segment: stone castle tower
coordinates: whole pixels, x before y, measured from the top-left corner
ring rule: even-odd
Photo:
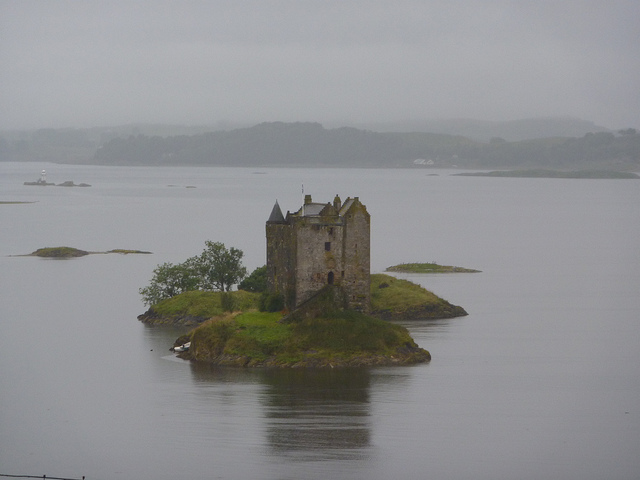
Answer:
[[[303,206],[296,212],[283,215],[277,201],[266,224],[267,254],[267,275],[269,292],[280,292],[284,297],[286,308],[293,310],[327,284],[341,286],[346,294],[348,308],[368,313],[370,304],[370,215],[358,197],[348,198],[343,204],[337,194],[332,203],[313,203],[310,195],[306,195]]]

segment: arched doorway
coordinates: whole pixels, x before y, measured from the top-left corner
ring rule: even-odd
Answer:
[[[330,271],[328,274],[327,280],[329,285],[333,285],[334,281],[334,272]]]

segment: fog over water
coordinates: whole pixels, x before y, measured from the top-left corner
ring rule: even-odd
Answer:
[[[0,129],[103,126],[136,123],[201,124],[219,126],[266,121],[317,121],[327,123],[363,123],[432,118],[474,118],[486,120],[508,120],[545,116],[574,116],[611,128],[640,127],[640,21],[640,3],[634,0],[545,2],[405,0],[391,2],[355,0],[341,1],[162,1],[56,2],[0,0]]]
[[[0,202],[22,201],[34,203],[0,205],[0,463],[0,473],[114,479],[354,479],[495,478],[592,480],[637,478],[640,466],[636,448],[640,443],[640,328],[639,183],[634,180],[512,179],[451,176],[452,171],[409,169],[285,169],[100,167],[1,162],[0,167]],[[276,198],[285,212],[301,206],[300,182],[316,201],[330,201],[335,194],[359,196],[372,215],[372,272],[400,262],[428,261],[479,269],[483,273],[406,276],[469,311],[469,316],[450,320],[404,322],[418,344],[432,352],[432,363],[410,367],[317,371],[218,368],[175,360],[167,349],[182,330],[144,326],[135,319],[144,309],[138,292],[159,262],[179,262],[202,251],[207,238],[243,249],[249,270],[265,263],[265,222]],[[56,244],[99,251],[120,248],[150,250],[153,255],[92,255],[67,261],[13,256]],[[23,186],[44,168],[55,184],[68,179],[93,185],[89,189]]]

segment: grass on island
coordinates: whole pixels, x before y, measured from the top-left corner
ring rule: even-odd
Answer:
[[[216,360],[228,365],[249,366],[267,365],[272,366],[316,366],[343,365],[359,361],[372,355],[376,358],[385,356],[390,358],[397,354],[399,348],[407,346],[417,348],[407,330],[403,327],[353,311],[334,312],[330,317],[309,319],[291,323],[281,323],[282,314],[253,311],[236,314],[229,314],[211,319],[193,330],[186,336],[178,339],[177,344],[191,340],[191,349],[181,356],[185,358],[209,361]],[[424,361],[428,356],[428,352],[415,353]]]
[[[424,288],[412,282],[384,274],[372,274],[371,279],[371,311],[373,315],[386,319],[422,319],[451,318],[468,315],[466,311],[461,307],[453,305]]]
[[[433,293],[414,283],[407,280],[399,279],[389,275],[381,274],[371,274],[371,307],[372,311],[386,310],[399,311],[403,311],[410,308],[426,304],[437,304],[444,301]]]
[[[284,312],[259,312],[260,294],[240,290],[232,292],[189,291],[159,302],[138,318],[147,323],[156,324],[187,320],[198,325],[187,334],[177,339],[175,345],[191,342],[190,350],[179,355],[183,358],[233,366],[272,366],[307,367],[382,365],[419,363],[430,360],[430,354],[416,345],[406,328],[386,320],[390,319],[433,318],[450,318],[467,314],[462,308],[451,304],[418,285],[386,274],[373,274],[371,278],[371,314],[367,315],[350,310],[340,310],[335,301],[335,291],[330,289],[325,294],[314,297],[313,303],[295,311],[305,312],[292,319],[291,315],[283,322]]]
[[[34,256],[52,258],[72,258],[84,256],[89,254],[90,252],[85,251],[70,247],[60,246],[62,247],[51,247],[41,248],[31,253],[30,255]]]
[[[163,300],[152,307],[153,312],[160,317],[168,317],[185,316],[202,318],[204,319],[223,315],[230,309],[237,311],[244,311],[257,310],[260,294],[239,290],[231,292],[216,292],[208,291],[195,290],[185,292],[179,295]],[[231,304],[224,305],[225,301],[229,301],[231,298]]]
[[[453,305],[417,284],[385,274],[371,274],[371,315],[381,319],[442,318],[451,318],[468,314],[460,307]],[[199,324],[210,318],[225,315],[228,311],[245,312],[259,309],[260,294],[241,290],[230,292],[217,292],[194,290],[164,300],[150,307],[146,313],[138,317],[141,321],[151,324]]]
[[[413,273],[475,273],[480,272],[479,270],[469,269],[460,267],[452,266],[439,265],[435,263],[404,263],[386,268],[386,271],[392,272]]]

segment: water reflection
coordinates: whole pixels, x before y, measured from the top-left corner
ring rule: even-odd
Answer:
[[[298,460],[349,459],[366,457],[371,443],[370,395],[371,373],[366,369],[248,369],[220,367],[194,362],[190,366],[195,383],[224,384],[236,386],[249,384],[260,385],[262,389],[254,389],[264,413],[265,444],[269,455],[287,456]]]
[[[267,420],[266,425],[267,442],[273,452],[279,455],[295,456],[300,459],[341,458],[351,458],[366,455],[366,447],[370,446],[371,438],[369,387],[371,380],[369,371],[364,369],[300,370],[284,370],[264,371],[263,379],[268,388],[263,398]]]

